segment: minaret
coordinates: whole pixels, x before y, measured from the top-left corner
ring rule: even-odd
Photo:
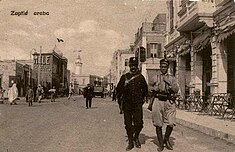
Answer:
[[[81,75],[82,73],[82,64],[80,55],[78,54],[75,64],[75,74],[77,75]]]

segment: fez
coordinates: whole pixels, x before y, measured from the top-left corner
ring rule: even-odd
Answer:
[[[129,60],[129,65],[138,65],[138,61],[137,57],[131,57]]]
[[[162,59],[160,60],[160,64],[166,64],[168,66],[169,65],[169,61],[168,60],[164,58],[165,59]]]

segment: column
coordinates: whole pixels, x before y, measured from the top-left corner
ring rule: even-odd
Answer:
[[[202,57],[199,53],[195,53],[194,56],[194,84],[195,88],[193,89],[199,89],[201,93],[202,96],[202,86],[203,70],[203,62]]]
[[[186,75],[186,62],[184,57],[182,56],[177,55],[177,58],[176,63],[177,61],[176,65],[177,63],[176,70],[176,78],[177,78],[180,89],[181,95],[183,96],[185,95]]]
[[[211,94],[218,93],[218,72],[217,68],[218,70],[217,57],[217,52],[219,52],[219,49],[217,44],[216,43],[216,36],[213,36],[211,40],[212,56],[211,54],[212,62],[212,72],[211,87]]]
[[[224,44],[218,43],[217,45],[219,49],[215,50],[217,51],[217,59],[216,57],[217,63],[217,79],[218,83],[217,92],[220,93],[227,93],[227,55],[226,51],[227,53],[227,48]]]
[[[193,93],[193,92],[195,85],[195,79],[194,72],[195,74],[194,66],[195,62],[194,64],[194,53],[192,48],[194,47],[191,47],[190,55],[191,59],[190,65],[191,67],[191,74],[190,87],[189,85],[190,89],[189,87],[189,93]]]

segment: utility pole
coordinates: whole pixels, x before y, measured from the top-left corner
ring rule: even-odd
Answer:
[[[39,63],[38,70],[38,86],[41,82],[41,58],[42,46],[40,46],[39,60],[39,61],[38,65]]]
[[[31,78],[30,80],[31,74],[30,75],[31,69],[31,64],[30,66],[31,62],[31,58],[32,50],[30,52],[30,59],[29,63],[30,61],[29,68],[29,79],[28,83],[30,86],[30,82]]]

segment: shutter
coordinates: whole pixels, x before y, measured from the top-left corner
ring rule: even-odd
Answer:
[[[151,44],[147,43],[147,58],[151,58],[151,56],[150,45]]]
[[[160,59],[161,55],[161,43],[158,44],[157,53],[157,55]]]

